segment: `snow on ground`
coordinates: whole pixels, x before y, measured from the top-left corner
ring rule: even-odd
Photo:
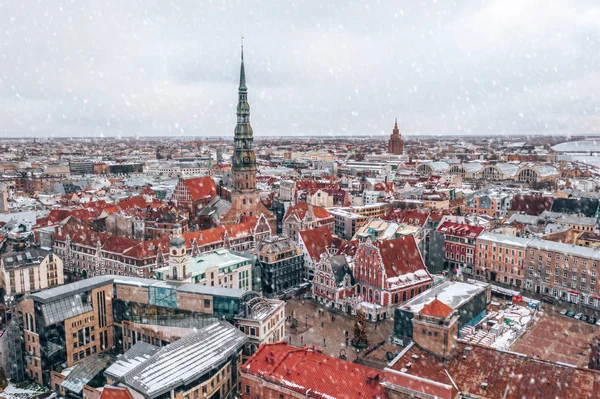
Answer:
[[[534,311],[527,307],[515,305],[511,305],[503,309],[490,312],[475,326],[467,326],[461,329],[460,336],[464,341],[492,347],[504,350],[508,350],[518,337],[523,334],[529,325],[534,315]]]
[[[0,398],[11,399],[28,399],[37,397],[41,395],[48,398],[54,396],[55,394],[50,395],[49,391],[43,387],[34,384],[30,384],[25,387],[21,388],[17,387],[14,383],[9,383],[9,384],[4,391],[0,393]]]

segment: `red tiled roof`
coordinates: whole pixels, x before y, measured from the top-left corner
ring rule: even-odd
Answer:
[[[426,270],[426,268],[415,241],[414,236],[410,235],[398,237],[394,239],[375,242],[374,245],[379,249],[382,260],[386,269],[387,278],[405,275],[409,273],[413,273],[418,270]]]
[[[450,222],[451,221],[446,221],[440,225],[437,230],[438,232],[443,234],[447,234],[458,237],[466,237],[475,239],[476,237],[484,231],[484,228],[479,226],[473,226],[466,224]]]
[[[99,399],[134,399],[130,392],[128,388],[124,387],[105,386],[103,389]]]
[[[210,229],[203,230],[196,232],[191,232],[185,233],[181,236],[186,240],[186,246],[191,249],[194,239],[199,246],[203,246],[222,241],[226,233],[230,239],[234,239],[252,236],[256,223],[251,221],[246,221],[226,226],[220,226]]]
[[[385,398],[385,388],[379,383],[382,376],[381,371],[323,354],[320,350],[308,348],[297,348],[283,343],[263,344],[258,350],[240,369],[242,375],[247,373],[259,377],[288,389],[304,394],[310,389],[310,397],[322,399],[337,398],[351,399],[366,398]]]
[[[357,248],[357,241],[342,240],[336,237],[335,236],[332,242],[334,247],[338,248],[336,255],[343,255],[352,257],[355,255]],[[338,244],[337,241],[341,241]]]
[[[309,208],[312,208],[313,213],[317,219],[326,219],[332,217],[330,213],[325,209],[321,207],[317,206],[313,206],[308,204],[304,202],[300,202],[295,205],[289,207],[284,218],[285,220],[293,214],[295,214],[300,220],[304,219],[305,215]]]
[[[322,226],[314,229],[304,230],[299,232],[301,238],[311,259],[315,260],[319,260],[322,254],[325,253],[332,243],[332,235],[328,227]]]
[[[213,197],[217,195],[216,186],[212,177],[208,176],[201,177],[184,179],[183,181],[187,188],[189,193],[193,200]]]
[[[444,361],[415,345],[408,350],[391,368],[398,371],[408,362],[412,363],[405,373],[417,377],[449,385],[456,385],[459,391],[483,399],[512,399],[533,398],[590,399],[597,398],[600,387],[600,373],[594,370],[577,368],[541,360],[520,354],[502,351],[474,344],[468,344],[458,341],[449,358]]]
[[[46,226],[55,225],[62,222],[70,216],[82,221],[87,221],[98,216],[98,212],[93,208],[91,209],[55,209],[51,210],[47,217],[41,218],[36,221],[36,226]]]
[[[130,208],[136,207],[138,208],[145,209],[147,205],[146,200],[141,196],[134,196],[136,197],[132,197],[125,199],[123,199],[118,202],[118,205],[121,210],[126,210]]]
[[[452,313],[452,308],[442,302],[436,298],[427,304],[421,309],[420,314],[441,318],[445,318]]]
[[[310,188],[315,188],[317,187],[317,183],[313,181],[295,181],[295,187],[296,191],[305,190],[309,189]]]
[[[94,208],[99,210],[103,209],[109,205],[103,200],[97,200],[99,201],[87,202],[81,203],[81,206],[85,208]]]
[[[430,213],[424,210],[404,210],[396,209],[389,212],[385,219],[394,221],[398,223],[402,223],[418,227],[423,227],[429,217]]]

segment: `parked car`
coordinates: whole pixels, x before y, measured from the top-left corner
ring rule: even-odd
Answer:
[[[587,322],[589,317],[587,315],[583,314],[580,318],[581,321],[586,322]]]
[[[567,313],[567,309],[562,309],[560,312],[561,315],[566,315]]]
[[[582,315],[584,314],[580,313],[578,313],[573,317],[578,320],[582,317]]]
[[[596,324],[597,320],[594,316],[590,316],[587,321],[590,324]]]
[[[600,320],[598,320],[595,324],[598,326],[600,326]]]
[[[542,301],[547,303],[552,304],[554,303],[554,298],[553,298],[549,296],[543,296],[541,299]]]
[[[575,316],[575,312],[574,312],[570,310],[568,312],[567,310],[566,316],[570,317],[574,317]]]
[[[308,293],[306,294],[304,294],[303,298],[306,299],[312,299],[312,294]]]

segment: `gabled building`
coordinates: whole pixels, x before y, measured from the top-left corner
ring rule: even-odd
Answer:
[[[306,230],[299,231],[299,245],[302,249],[304,257],[305,277],[311,282],[315,274],[315,266],[317,262],[319,262],[323,254],[327,254],[332,250],[334,239],[328,227],[324,226]]]
[[[202,176],[204,177],[185,178],[180,178],[173,193],[172,200],[179,206],[186,208],[192,217],[199,214],[203,207],[211,201],[217,194],[217,189],[214,181],[211,176]]]
[[[301,202],[289,207],[283,220],[283,234],[288,237],[294,240],[298,240],[298,233],[303,230],[307,230],[323,226],[327,227],[332,233],[334,230],[334,218],[328,211],[323,208]]]
[[[359,245],[352,260],[354,277],[357,283],[356,292],[358,302],[357,305],[365,311],[369,320],[377,321],[391,316],[394,307],[430,288],[433,284],[433,279],[427,270],[416,242],[413,236],[403,236],[398,238],[377,242],[367,241]]]
[[[349,314],[355,313],[356,301],[355,297],[356,289],[356,282],[353,275],[351,266],[348,264],[346,256],[342,255],[329,256],[328,254],[324,254],[316,265],[315,276],[312,281],[312,291],[316,301],[332,309],[341,310]]]

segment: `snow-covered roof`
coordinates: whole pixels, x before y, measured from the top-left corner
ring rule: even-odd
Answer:
[[[532,239],[501,234],[485,232],[480,234],[478,238],[478,242],[481,241],[485,241],[494,243],[514,246],[521,247],[525,248],[530,240]]]
[[[483,283],[475,284],[466,283],[448,280],[426,291],[410,300],[400,307],[403,310],[409,311],[413,313],[419,313],[424,306],[432,301],[436,298],[443,303],[453,309],[458,309],[469,300],[483,291],[487,288],[487,284]]]
[[[111,377],[115,380],[119,379],[143,362],[147,360],[161,348],[138,340],[127,352],[122,355],[119,355],[116,361],[109,367],[105,370],[104,374]]]
[[[600,141],[596,140],[585,140],[581,141],[574,141],[562,143],[556,145],[551,148],[557,152],[581,152],[583,153],[596,152],[600,151]]]
[[[470,173],[474,173],[478,172],[483,169],[484,165],[484,164],[477,162],[467,162],[469,163],[464,163],[461,165],[465,170],[465,171]]]
[[[516,174],[519,169],[520,168],[516,165],[507,163],[497,163],[499,164],[491,165],[492,166],[498,169],[502,175],[511,176],[517,175]]]
[[[217,322],[162,348],[148,359],[137,366],[124,376],[124,383],[128,386],[142,394],[147,398],[155,398],[182,386],[187,385],[208,373],[220,369],[227,360],[236,355],[249,338],[245,334],[227,322]]]

